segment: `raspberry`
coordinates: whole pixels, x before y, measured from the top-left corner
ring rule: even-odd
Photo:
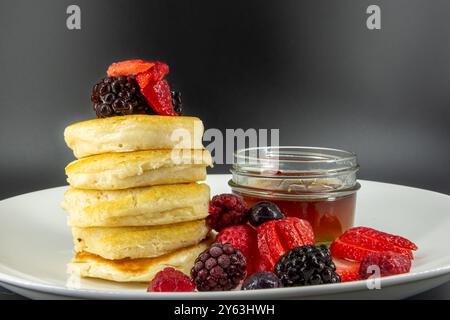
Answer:
[[[341,281],[339,276],[336,272],[336,268],[331,258],[328,248],[325,246],[316,247],[311,245],[305,245],[290,250],[281,256],[275,267],[275,274],[280,278],[282,285],[288,287],[323,284],[328,283],[336,283]]]
[[[231,226],[244,224],[247,222],[249,209],[247,203],[240,197],[236,195],[232,194],[221,194],[213,197],[210,204],[209,214],[207,218],[207,224],[213,229],[219,231],[227,227]]]
[[[245,257],[240,250],[236,249],[230,244],[222,244],[217,242],[212,244],[210,248],[201,253],[197,258],[191,272],[192,278],[196,286],[198,291],[222,291],[235,289],[244,278],[246,270],[246,261]]]
[[[224,244],[229,243],[235,248],[241,251],[244,255],[246,259],[247,263],[247,277],[253,273],[253,262],[255,261],[255,257],[257,253],[257,233],[253,228],[248,225],[239,225],[237,226],[233,226],[222,229],[216,236],[216,241]]]
[[[293,217],[288,217],[280,220],[272,220],[262,224],[257,228],[258,236],[258,240],[259,258],[257,268],[258,271],[273,271],[275,264],[282,255],[293,248],[302,246],[315,244],[314,234],[311,226],[308,221]]]
[[[168,267],[158,272],[153,280],[151,281],[147,290],[149,292],[189,292],[194,291],[195,287],[190,278],[186,275],[180,271],[176,270],[172,267]]]
[[[153,114],[153,112],[146,102],[144,98],[139,92],[139,88],[135,80],[130,77],[124,76],[120,76],[118,77],[107,77],[95,85],[94,86],[92,91],[91,100],[93,103],[93,107],[96,113],[99,118],[114,116],[134,114]]]
[[[379,268],[381,278],[382,277],[410,272],[411,265],[411,260],[404,255],[398,253],[392,252],[384,252],[380,253],[375,253],[364,257],[361,263],[359,270],[359,274],[362,279],[366,279],[373,275],[374,271],[373,267],[375,266]]]
[[[333,257],[360,261],[365,257],[373,253],[390,251],[405,255],[408,259],[413,259],[413,255],[411,250],[416,250],[417,246],[408,240],[399,236],[395,236],[372,229],[363,227],[356,227],[350,229],[334,241],[330,247]]]
[[[333,262],[334,262],[336,267],[336,271],[339,275],[341,279],[341,282],[345,282],[361,280],[360,279],[359,271],[360,267],[360,263],[359,262],[351,261],[340,259],[333,258]]]
[[[122,76],[135,75],[139,73],[144,72],[152,68],[155,64],[154,62],[150,62],[138,59],[134,60],[128,60],[114,63],[109,66],[107,72],[107,76]]]

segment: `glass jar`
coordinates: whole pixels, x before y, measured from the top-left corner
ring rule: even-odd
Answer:
[[[356,194],[360,187],[355,176],[359,168],[355,153],[335,149],[307,147],[259,147],[238,150],[235,154],[235,160],[232,170],[232,179],[228,182],[234,193],[242,196],[250,206],[259,201],[270,201],[276,203],[286,215],[308,220],[311,224],[315,232],[316,242],[328,244],[345,231],[353,226],[354,220],[356,200]]]

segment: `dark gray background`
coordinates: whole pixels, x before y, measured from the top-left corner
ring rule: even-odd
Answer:
[[[0,199],[30,191],[65,184],[64,166],[74,158],[63,142],[63,128],[71,123],[94,117],[89,98],[92,85],[103,76],[108,65],[113,61],[132,58],[161,59],[171,66],[170,83],[182,92],[187,113],[201,117],[208,128],[280,128],[281,145],[306,145],[342,148],[357,152],[361,167],[360,178],[416,186],[449,194],[450,82],[450,2],[445,0],[350,1],[312,1],[286,0],[265,2],[236,0],[218,1],[199,0],[193,1],[126,1],[33,1],[1,0],[0,5]],[[382,9],[382,31],[369,31],[365,25],[368,4],[379,4]],[[80,5],[82,12],[82,30],[70,31],[66,29],[66,7],[73,3]],[[216,166],[211,172],[227,172],[227,166]]]

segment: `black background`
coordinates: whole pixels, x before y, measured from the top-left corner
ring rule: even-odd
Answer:
[[[65,184],[64,166],[74,158],[63,142],[63,129],[69,124],[94,117],[89,98],[92,85],[102,77],[111,62],[129,58],[161,59],[171,66],[171,85],[182,91],[187,114],[201,116],[207,128],[280,128],[281,145],[304,145],[343,148],[357,152],[361,167],[360,178],[410,185],[449,193],[450,83],[450,1],[440,0],[350,1],[304,1],[294,0],[268,1],[167,1],[136,1],[128,0],[106,1],[0,1],[0,198],[35,190]],[[366,9],[369,4],[380,4],[382,11],[382,30],[370,31],[366,28]],[[79,4],[82,15],[82,30],[70,31],[66,28],[66,9],[69,4]],[[227,166],[217,166],[209,172],[227,172]]]

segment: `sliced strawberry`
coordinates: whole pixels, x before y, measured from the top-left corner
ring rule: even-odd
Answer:
[[[410,250],[416,250],[419,248],[414,243],[407,239],[403,237],[382,232],[371,228],[363,227],[356,227],[349,230],[363,234],[368,237],[384,242],[394,245],[398,247]]]
[[[315,238],[312,226],[311,225],[307,220],[295,218],[296,217],[287,217],[289,218],[285,218],[292,223],[294,227],[302,238],[304,245],[311,244],[315,244]]]
[[[296,227],[294,221],[292,222],[287,219],[281,219],[278,223],[272,224],[277,230],[275,231],[279,238],[281,243],[283,244],[283,249],[287,249],[289,250],[294,248],[300,243],[304,243],[302,235]]]
[[[235,248],[240,250],[246,258],[247,262],[247,277],[254,273],[254,269],[253,265],[255,262],[256,255],[258,251],[257,248],[257,233],[253,228],[248,225],[239,225],[235,226],[231,226],[221,230],[216,237],[216,241],[224,244],[229,243]]]
[[[134,60],[129,60],[113,63],[108,67],[107,74],[109,76],[120,76],[135,75],[139,73],[144,72],[152,68],[155,64],[154,62],[150,62],[138,59]]]
[[[287,251],[297,247],[309,244],[313,245],[315,243],[314,236],[311,225],[307,221],[292,217],[288,217],[282,219],[269,221],[262,224],[257,228],[258,236],[258,244],[259,254],[258,267],[265,270],[258,270],[261,271],[269,271],[273,272],[274,267],[280,257]]]
[[[257,252],[255,255],[255,261],[253,264],[253,268],[255,273],[258,272],[264,272],[268,270],[271,270],[271,266],[268,264],[267,263],[267,259],[264,259],[260,252]]]
[[[341,259],[333,258],[333,262],[335,263],[336,267],[336,271],[339,275],[341,279],[341,282],[345,282],[354,281],[360,280],[359,269],[360,271],[360,263],[358,262],[350,261]]]
[[[413,259],[411,248],[417,249],[417,246],[410,241],[402,237],[389,234],[369,228],[363,227],[354,227],[356,228],[351,228],[333,242],[330,248],[333,257],[350,259],[360,261],[365,257],[371,254],[379,252],[393,252],[405,255],[409,259]]]
[[[330,251],[333,258],[349,259],[357,261],[361,261],[364,257],[376,252],[378,251],[371,250],[355,244],[349,244],[340,240],[338,237],[330,246]]]
[[[143,88],[141,88],[141,92],[144,96],[147,102],[157,114],[163,115],[174,116],[179,116],[174,110],[172,102],[172,97],[169,85],[165,79],[163,79],[153,84],[152,83]]]
[[[167,64],[160,62],[155,62],[153,66],[148,70],[147,71],[136,74],[135,78],[141,88],[145,88],[146,87],[150,84],[155,83],[161,80],[168,74],[169,70],[169,68]]]
[[[274,271],[274,267],[277,261],[272,257],[272,253],[270,250],[270,246],[268,242],[264,233],[262,233],[258,232],[257,241],[259,254],[257,258],[257,262],[255,266],[255,271],[259,272],[268,271],[272,272]]]
[[[360,233],[357,231],[352,229],[345,233],[339,237],[340,240],[349,244],[353,244],[361,246],[367,249],[373,250],[378,252],[391,251],[406,255],[409,259],[413,259],[413,255],[411,250],[398,247],[386,241],[373,238],[367,236],[366,233]]]
[[[381,276],[381,277],[405,273],[409,272],[411,268],[411,260],[404,255],[393,252],[383,252],[381,253],[375,253],[364,258],[361,263],[359,270],[359,274],[362,279],[366,279],[372,276]],[[378,269],[378,274],[374,273]]]

